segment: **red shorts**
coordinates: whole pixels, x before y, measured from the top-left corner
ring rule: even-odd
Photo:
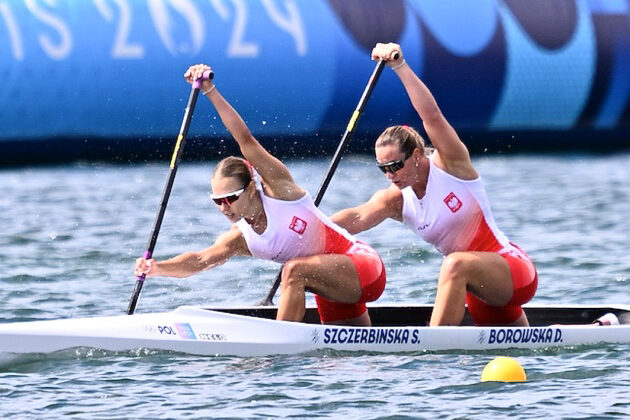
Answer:
[[[315,297],[321,322],[324,323],[329,323],[341,320],[355,318],[361,315],[367,310],[366,303],[374,301],[380,297],[384,290],[386,281],[386,277],[385,266],[377,252],[367,244],[357,242],[346,253],[354,263],[358,274],[362,292],[361,296],[357,303],[349,304],[341,303],[332,301],[317,295]]]
[[[523,312],[521,306],[532,299],[537,289],[538,279],[536,270],[534,265],[530,258],[519,248],[513,245],[516,248],[500,254],[508,263],[510,270],[514,289],[512,298],[505,306],[493,306],[489,305],[479,298],[471,293],[467,293],[467,300],[468,310],[472,317],[475,325],[509,325],[518,319]]]

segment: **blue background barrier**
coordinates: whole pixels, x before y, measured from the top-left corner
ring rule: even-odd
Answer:
[[[131,159],[163,154],[178,131],[189,90],[182,76],[188,65],[203,62],[214,66],[217,86],[243,116],[254,134],[282,149],[294,149],[298,142],[301,155],[336,145],[374,67],[368,55],[376,42],[394,41],[401,44],[407,61],[431,88],[446,116],[470,145],[479,149],[524,148],[556,142],[556,148],[571,147],[578,138],[596,148],[630,145],[627,136],[630,125],[630,2],[619,0],[485,0],[451,2],[439,0],[259,0],[0,0],[0,162],[5,163],[61,157]],[[396,76],[386,69],[357,128],[357,144],[369,144],[384,127],[397,123],[422,126]],[[200,97],[190,134],[198,150],[217,151],[207,146],[213,138],[225,139],[226,133],[207,100]],[[230,141],[214,142],[229,150]]]

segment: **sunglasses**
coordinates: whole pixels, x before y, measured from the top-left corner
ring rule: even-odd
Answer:
[[[236,191],[218,195],[210,194],[210,198],[214,201],[215,204],[220,206],[222,204],[230,205],[239,199],[240,195],[245,191],[245,188],[242,188]]]
[[[402,159],[396,160],[381,164],[377,162],[377,167],[385,174],[389,172],[393,174],[403,168],[406,160],[413,154],[413,152],[408,154]]]

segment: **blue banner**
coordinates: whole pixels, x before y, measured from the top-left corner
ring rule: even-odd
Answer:
[[[613,130],[628,127],[630,120],[630,32],[628,2],[612,0],[485,0],[449,2],[438,0],[375,1],[345,0],[0,0],[0,105],[0,140],[45,139],[67,136],[91,138],[171,138],[178,130],[189,89],[182,76],[189,65],[204,62],[214,67],[216,85],[242,115],[256,136],[278,137],[341,134],[374,67],[369,53],[376,42],[400,42],[407,61],[433,92],[445,114],[456,128],[467,130],[557,130],[594,129]],[[394,123],[421,125],[394,73],[386,69],[360,123],[360,130],[379,131]],[[224,137],[226,132],[207,101],[201,97],[190,134],[211,137]]]

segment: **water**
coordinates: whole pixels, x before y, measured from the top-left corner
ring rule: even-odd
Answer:
[[[51,356],[30,356],[0,363],[0,412],[11,418],[214,418],[459,418],[627,418],[630,414],[630,345],[611,345],[529,351],[417,353],[397,355],[326,353],[252,358],[194,356],[142,350],[121,353],[92,350],[65,351]],[[167,164],[120,166],[87,163],[70,166],[0,170],[0,322],[124,314],[134,286],[133,260],[144,251],[167,174]],[[486,183],[498,226],[537,261],[541,283],[533,304],[630,303],[630,265],[628,241],[630,237],[630,154],[601,156],[476,156],[475,163]],[[145,285],[136,312],[168,311],[182,304],[253,305],[265,295],[279,268],[275,263],[239,258],[190,279],[149,279]],[[214,162],[181,165],[155,252],[157,257],[207,247],[229,225],[208,198],[208,179]],[[387,289],[378,303],[432,303],[441,256],[397,222],[387,222],[359,236],[380,251],[389,270]],[[368,157],[352,156],[342,161],[321,205],[326,214],[367,200],[375,189],[388,185]],[[517,384],[480,383],[483,366],[500,354],[516,357],[526,370],[529,382]],[[329,164],[324,158],[288,161],[296,180],[314,195]]]

